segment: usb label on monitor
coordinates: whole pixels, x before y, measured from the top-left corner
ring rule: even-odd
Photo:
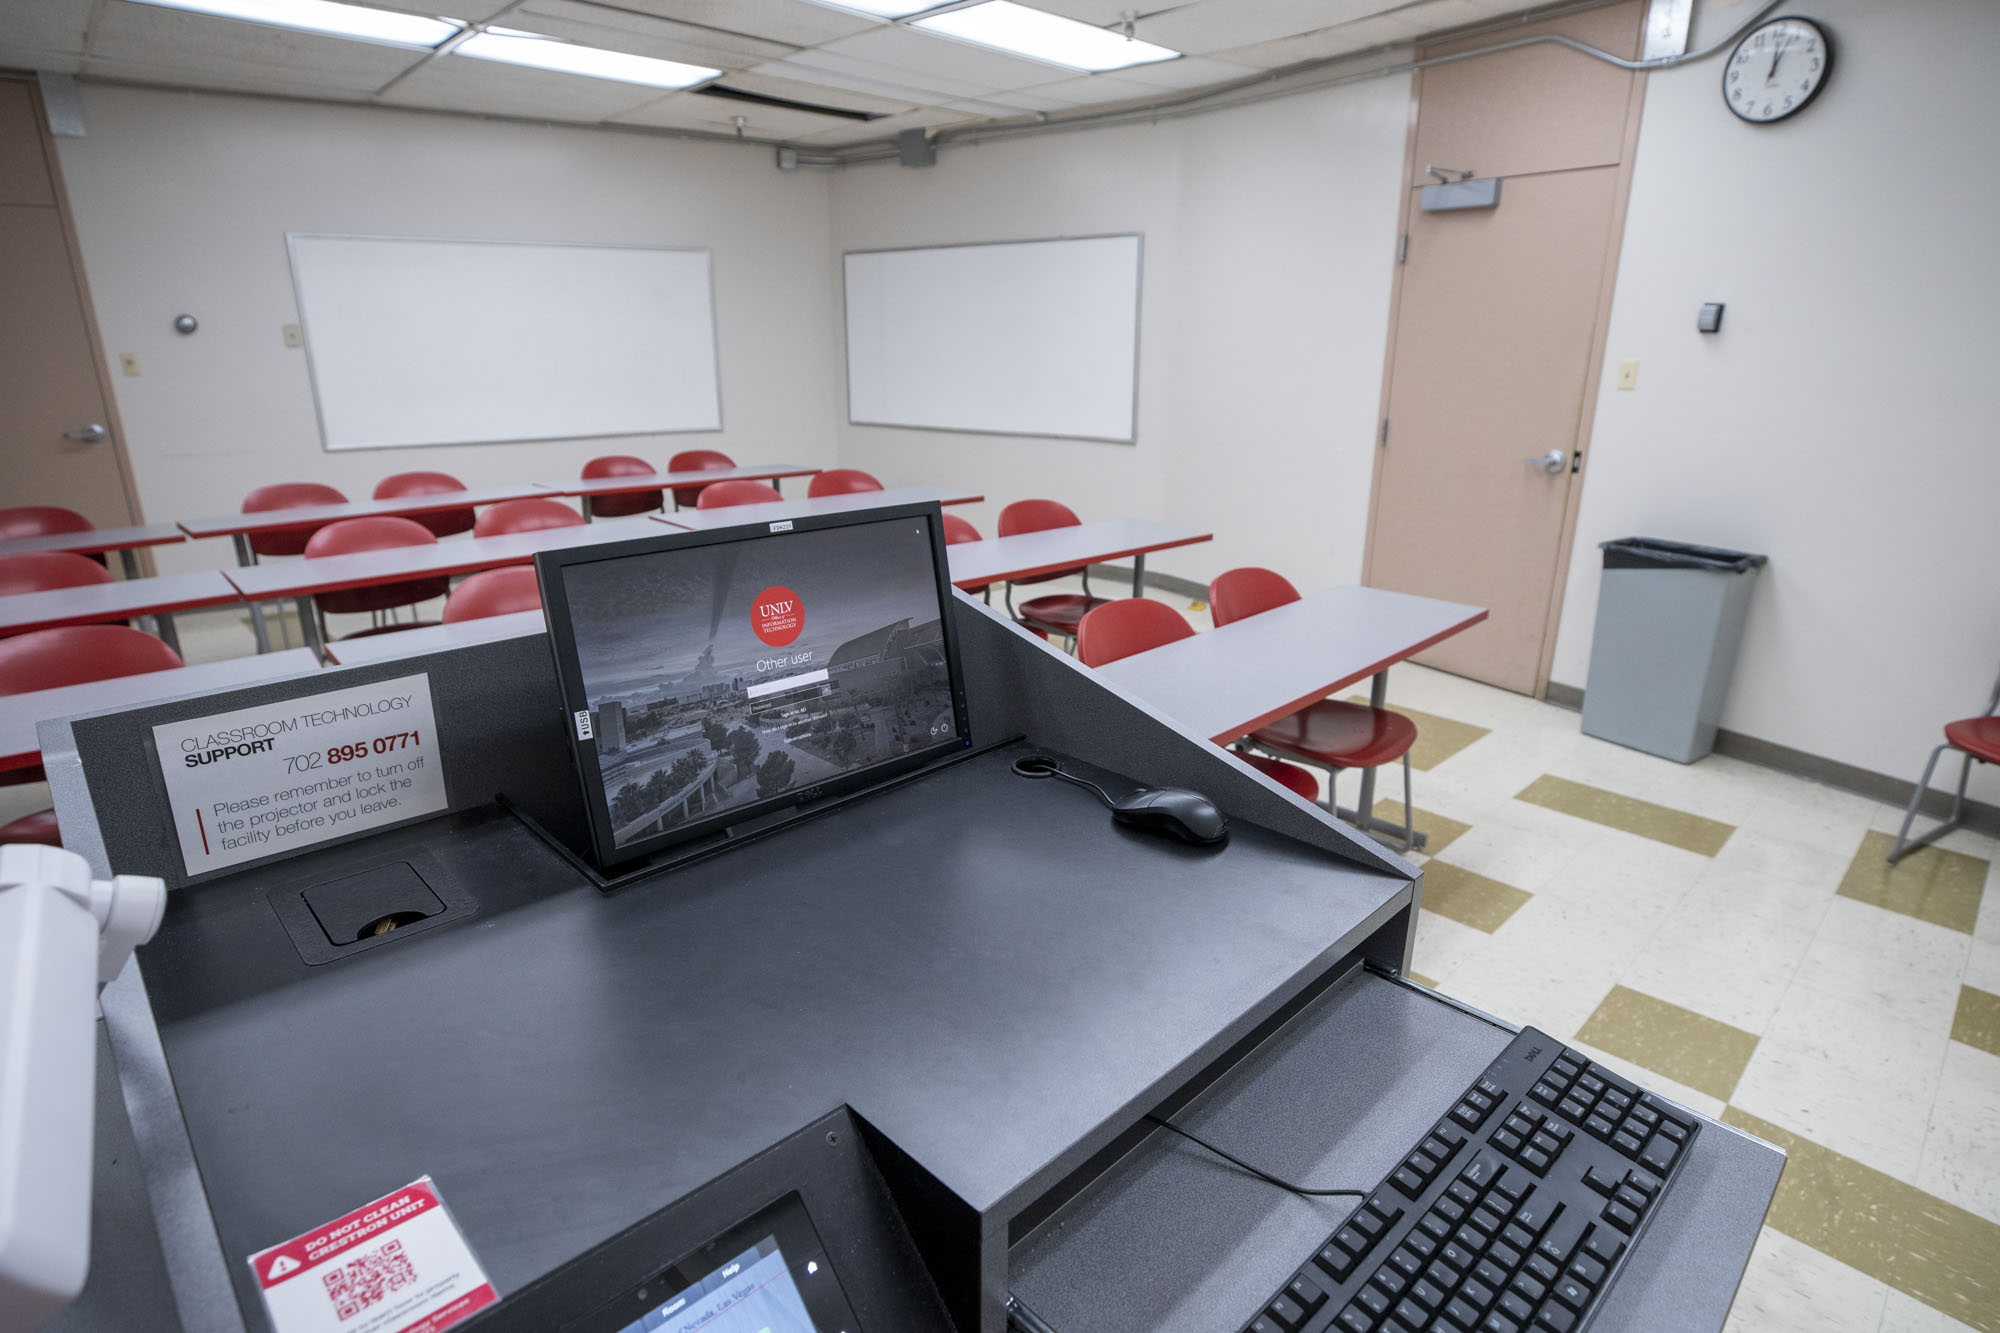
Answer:
[[[577,740],[589,740],[593,738],[593,729],[591,715],[588,710],[578,710],[574,715]]]

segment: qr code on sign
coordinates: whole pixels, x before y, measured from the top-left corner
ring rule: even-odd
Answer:
[[[390,1292],[416,1282],[416,1270],[404,1252],[400,1241],[391,1241],[326,1273],[323,1279],[339,1319],[345,1321],[380,1301]]]

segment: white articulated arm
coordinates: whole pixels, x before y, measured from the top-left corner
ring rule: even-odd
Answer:
[[[131,876],[93,881],[87,863],[75,853],[42,845],[0,845],[0,1333],[33,1330],[62,1310],[81,1290],[88,1266],[94,1096],[96,994],[100,985],[116,977],[137,945],[152,937],[163,915],[166,889],[158,878]]]

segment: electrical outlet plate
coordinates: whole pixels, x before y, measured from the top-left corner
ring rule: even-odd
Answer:
[[[287,348],[300,348],[303,344],[303,340],[301,326],[297,324],[285,324],[282,329],[283,343]]]
[[[141,373],[140,361],[136,354],[120,354],[118,359],[122,373],[128,377],[139,377]]]
[[[1630,391],[1636,388],[1639,363],[1637,359],[1625,359],[1618,362],[1617,387],[1620,391]]]

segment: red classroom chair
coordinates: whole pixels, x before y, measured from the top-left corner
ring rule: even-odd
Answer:
[[[443,613],[443,622],[448,623],[535,610],[541,606],[537,576],[533,566],[508,566],[479,572],[463,580],[449,595]]]
[[[977,528],[967,520],[951,513],[942,514],[944,538],[947,545],[952,545],[982,540]]]
[[[182,659],[160,639],[124,625],[84,625],[44,629],[0,640],[0,695],[11,695],[179,667]],[[61,845],[53,811],[45,809],[0,827],[0,842],[40,842]],[[37,764],[0,772],[0,785],[16,785],[45,780],[44,770]]]
[[[854,469],[832,469],[814,474],[808,486],[808,498],[880,491],[884,489],[878,480],[866,472]]]
[[[0,541],[37,536],[93,531],[95,527],[88,519],[75,511],[55,506],[23,506],[0,509]]]
[[[645,513],[663,507],[663,492],[658,489],[624,494],[590,496],[586,501],[586,511],[593,516],[616,517]],[[643,459],[632,456],[605,456],[588,461],[582,469],[581,478],[587,480],[612,477],[653,475],[657,470]]]
[[[1139,597],[1107,602],[1087,613],[1079,626],[1076,655],[1086,666],[1095,667],[1194,635],[1194,631],[1180,614],[1163,603]],[[1318,801],[1318,781],[1305,769],[1270,758],[1236,750],[1234,756],[1309,801]]]
[[[1009,613],[1031,628],[1073,639],[1085,614],[1108,601],[1093,597],[1088,590],[1088,567],[1079,567],[1010,581],[1006,584],[1005,597]],[[1078,515],[1057,501],[1042,499],[1021,500],[1005,507],[999,517],[998,536],[1005,537],[1080,524]],[[1083,580],[1083,594],[1057,594],[1034,598],[1017,608],[1012,603],[1012,589],[1018,584],[1026,585],[1068,577],[1080,574]]]
[[[1945,741],[1933,750],[1913,793],[1895,844],[1886,859],[1892,864],[1911,851],[1935,841],[1960,825],[1970,771],[1975,763],[2000,763],[2000,695],[2000,678],[1996,680],[1983,714],[1950,722],[1944,728]],[[1958,750],[1963,756],[1961,774],[1950,814],[1942,823],[1913,840],[1908,835],[1934,770],[1946,750]]]
[[[304,554],[308,559],[436,544],[438,539],[426,528],[410,519],[392,516],[372,516],[337,521],[318,530],[308,542]],[[447,576],[431,576],[389,583],[318,593],[314,599],[321,613],[374,613],[445,596],[450,587]],[[356,637],[418,627],[422,622],[397,623],[392,621],[342,637]]]
[[[1406,852],[1414,845],[1409,752],[1418,737],[1417,726],[1406,717],[1387,709],[1323,698],[1252,733],[1250,742],[1278,756],[1323,768],[1328,772],[1328,808],[1337,809],[1333,782],[1339,770],[1372,768],[1401,759],[1403,768],[1405,821],[1402,839]],[[1214,622],[1218,627],[1299,599],[1296,589],[1284,577],[1268,569],[1245,567],[1225,572],[1210,582],[1209,601]],[[1357,811],[1364,822],[1373,813]]]
[[[69,552],[50,551],[0,556],[0,596],[113,582],[112,576],[105,567],[84,556]]]
[[[280,483],[257,488],[245,497],[241,509],[246,514],[310,506],[347,503],[345,495],[331,486],[308,483]],[[302,526],[269,529],[249,534],[249,546],[256,556],[303,554],[308,542],[321,525],[307,524]]]
[[[696,507],[703,510],[780,501],[784,498],[776,488],[761,482],[742,480],[728,480],[709,484],[701,488]]]
[[[479,512],[473,534],[478,538],[563,527],[585,525],[585,519],[575,510],[553,499],[541,498],[529,498],[496,503]]]
[[[461,482],[447,474],[431,471],[416,471],[391,475],[374,487],[373,498],[379,500],[455,492],[468,489]],[[407,516],[441,537],[469,531],[474,525],[474,513],[471,507],[443,510]]]
[[[732,459],[719,451],[702,449],[679,452],[670,458],[668,468],[669,472],[729,470],[735,466]],[[674,501],[676,509],[696,506],[705,485],[674,487]]]

